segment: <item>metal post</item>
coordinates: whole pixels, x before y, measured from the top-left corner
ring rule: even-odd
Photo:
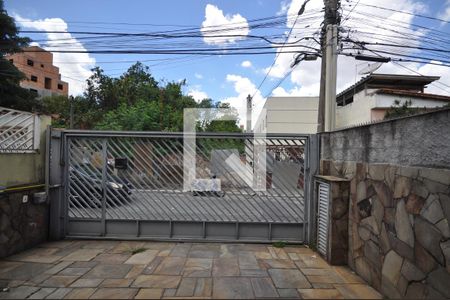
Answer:
[[[305,242],[309,244],[313,243],[315,239],[316,227],[316,209],[317,209],[315,196],[314,181],[315,176],[318,172],[320,156],[319,157],[320,147],[320,135],[316,134],[309,137],[306,148],[306,156],[305,163],[307,164],[305,170],[305,215],[306,220],[305,224],[306,230]]]
[[[46,202],[49,203],[49,195],[50,175],[50,161],[51,141],[51,126],[47,124],[45,135],[46,135],[45,150],[45,172],[44,170],[45,176],[45,189],[47,200]]]
[[[106,207],[107,187],[107,183],[106,185],[107,179],[107,140],[105,137],[102,142],[102,164],[103,162],[102,169],[102,188],[103,192],[102,199],[102,217],[101,221],[102,225],[102,236],[105,236],[106,232]]]
[[[326,72],[325,77],[326,81],[325,96],[325,131],[331,131],[335,129],[336,93],[336,85],[337,63],[337,25],[327,25],[326,42]]]
[[[72,129],[73,129],[74,126],[73,121],[73,113],[74,115],[73,109],[73,105],[74,97],[72,96],[71,95],[69,99],[70,103],[70,119],[69,128]]]

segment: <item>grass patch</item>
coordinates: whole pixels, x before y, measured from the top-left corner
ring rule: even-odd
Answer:
[[[318,251],[317,248],[317,246],[315,242],[312,242],[309,244],[309,248],[314,251]],[[307,244],[306,246],[308,246]]]
[[[276,241],[278,242],[274,242],[273,245],[274,247],[279,248],[284,248],[286,246],[286,242],[282,241]]]
[[[130,249],[130,252],[132,255],[137,254],[143,252],[147,250],[147,248],[141,247],[137,248]]]

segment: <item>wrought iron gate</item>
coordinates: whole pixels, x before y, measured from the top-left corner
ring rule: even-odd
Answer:
[[[68,237],[125,238],[213,240],[268,241],[275,240],[302,242],[308,239],[310,223],[310,197],[311,167],[316,168],[315,155],[317,148],[311,141],[311,135],[269,135],[260,138],[247,134],[196,134],[195,149],[188,149],[195,160],[194,169],[187,169],[182,156],[188,151],[183,146],[183,133],[143,132],[105,132],[68,130],[54,133],[50,149],[58,155],[52,155],[51,168],[51,178],[57,178],[57,172],[64,179],[61,183],[59,193],[54,192],[53,198],[61,198],[60,207],[54,208],[53,214],[59,214],[59,219],[52,222],[63,229],[56,233]],[[195,177],[186,188],[186,172],[194,173]],[[264,160],[264,172],[257,171],[258,160]]]

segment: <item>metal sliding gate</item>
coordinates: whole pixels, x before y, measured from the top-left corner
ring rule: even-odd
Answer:
[[[316,159],[317,146],[310,135],[268,135],[260,138],[247,134],[196,134],[194,149],[186,149],[182,133],[144,132],[110,132],[65,130],[52,133],[50,138],[50,180],[57,181],[58,175],[64,179],[59,184],[52,184],[60,189],[49,194],[54,206],[51,213],[59,216],[51,222],[59,229],[53,229],[54,236],[79,237],[176,240],[257,241],[264,242],[276,240],[303,242],[308,240],[310,224],[311,175],[317,166]],[[186,151],[190,152],[190,162],[186,168]],[[263,171],[255,167],[263,161]],[[192,177],[186,186],[187,172]]]

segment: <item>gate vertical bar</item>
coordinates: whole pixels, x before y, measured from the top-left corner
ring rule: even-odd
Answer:
[[[103,190],[102,199],[102,211],[101,216],[102,232],[102,236],[105,236],[106,232],[106,210],[107,188],[107,183],[106,185],[107,177],[107,140],[106,138],[102,140],[102,192]]]
[[[66,195],[69,195],[70,181],[69,175],[70,165],[70,145],[69,144],[71,140],[63,133],[61,135],[62,139],[61,144],[61,156],[60,163],[63,167],[63,200],[61,208],[62,208],[61,214],[64,218],[64,229],[63,227],[64,236],[68,235],[69,227],[69,197]]]
[[[61,148],[62,141],[61,138],[61,132],[53,131],[50,126],[47,129],[47,142],[46,155],[48,159],[48,182],[48,202],[50,207],[49,211],[50,215],[49,224],[49,240],[58,240],[64,238],[64,216],[65,212],[63,209],[65,200],[64,187],[64,169],[61,163],[60,159],[62,155]]]
[[[311,244],[314,240],[316,229],[316,209],[317,209],[315,196],[314,193],[314,177],[317,173],[319,164],[320,157],[319,150],[319,134],[315,134],[309,136],[307,143],[305,157],[305,164],[306,162],[305,171],[305,190],[304,194],[305,200],[305,217],[306,219],[304,225],[306,229],[305,243]]]

